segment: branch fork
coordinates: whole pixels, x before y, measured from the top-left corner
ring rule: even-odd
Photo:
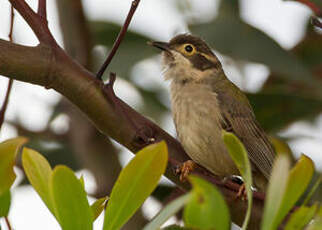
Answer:
[[[101,132],[117,141],[130,150],[135,153],[143,147],[151,143],[162,140],[167,142],[169,153],[169,161],[167,170],[165,175],[176,184],[182,188],[189,189],[189,184],[180,182],[178,176],[173,173],[173,169],[179,164],[189,159],[179,142],[155,124],[141,115],[116,96],[113,87],[116,77],[116,73],[111,73],[109,83],[104,85],[102,81],[97,80],[96,76],[74,61],[59,47],[48,28],[46,16],[46,0],[39,0],[38,10],[36,14],[23,0],[9,0],[14,8],[20,13],[35,33],[41,45],[34,47],[27,47],[14,44],[0,39],[0,74],[10,78],[44,86],[51,87],[66,97],[83,112],[84,112],[93,123]],[[247,207],[247,202],[239,200],[234,200],[239,189],[239,185],[231,183],[223,183],[222,180],[201,167],[197,167],[194,173],[198,174],[217,186],[224,195],[228,204],[231,208],[232,220],[237,223],[242,223]],[[118,37],[115,42],[113,48],[101,70],[101,77],[124,37],[131,20],[140,1],[134,0],[128,15]],[[263,197],[259,192],[254,192],[253,212],[253,226],[259,226],[263,206]],[[16,57],[24,56],[24,60]],[[56,59],[53,65],[52,58]],[[48,69],[51,73],[48,77]]]

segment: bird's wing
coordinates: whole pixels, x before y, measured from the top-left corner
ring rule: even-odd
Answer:
[[[231,90],[217,92],[216,91],[221,111],[221,114],[223,118],[222,127],[227,131],[233,132],[237,137],[241,140],[248,152],[249,157],[251,161],[264,175],[268,180],[271,171],[274,158],[275,154],[272,146],[267,137],[265,133],[257,121],[250,105],[247,98],[234,84]]]

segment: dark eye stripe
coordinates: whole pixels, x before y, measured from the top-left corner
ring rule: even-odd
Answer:
[[[186,51],[190,53],[191,52],[193,51],[193,47],[190,45],[186,45],[185,48]]]

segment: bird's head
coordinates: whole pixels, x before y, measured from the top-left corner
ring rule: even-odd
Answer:
[[[163,56],[163,62],[165,69],[165,75],[166,79],[179,80],[199,80],[205,75],[210,72],[217,72],[221,70],[221,65],[218,59],[214,54],[209,47],[203,40],[198,37],[186,34],[181,34],[171,39],[170,42],[150,42],[149,44],[162,50]]]

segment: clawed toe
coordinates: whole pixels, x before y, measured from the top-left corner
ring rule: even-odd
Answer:
[[[182,164],[177,167],[175,171],[176,174],[180,175],[180,181],[184,182],[185,180],[186,182],[187,178],[191,172],[195,169],[196,164],[191,160],[187,160],[189,161],[186,161]]]

